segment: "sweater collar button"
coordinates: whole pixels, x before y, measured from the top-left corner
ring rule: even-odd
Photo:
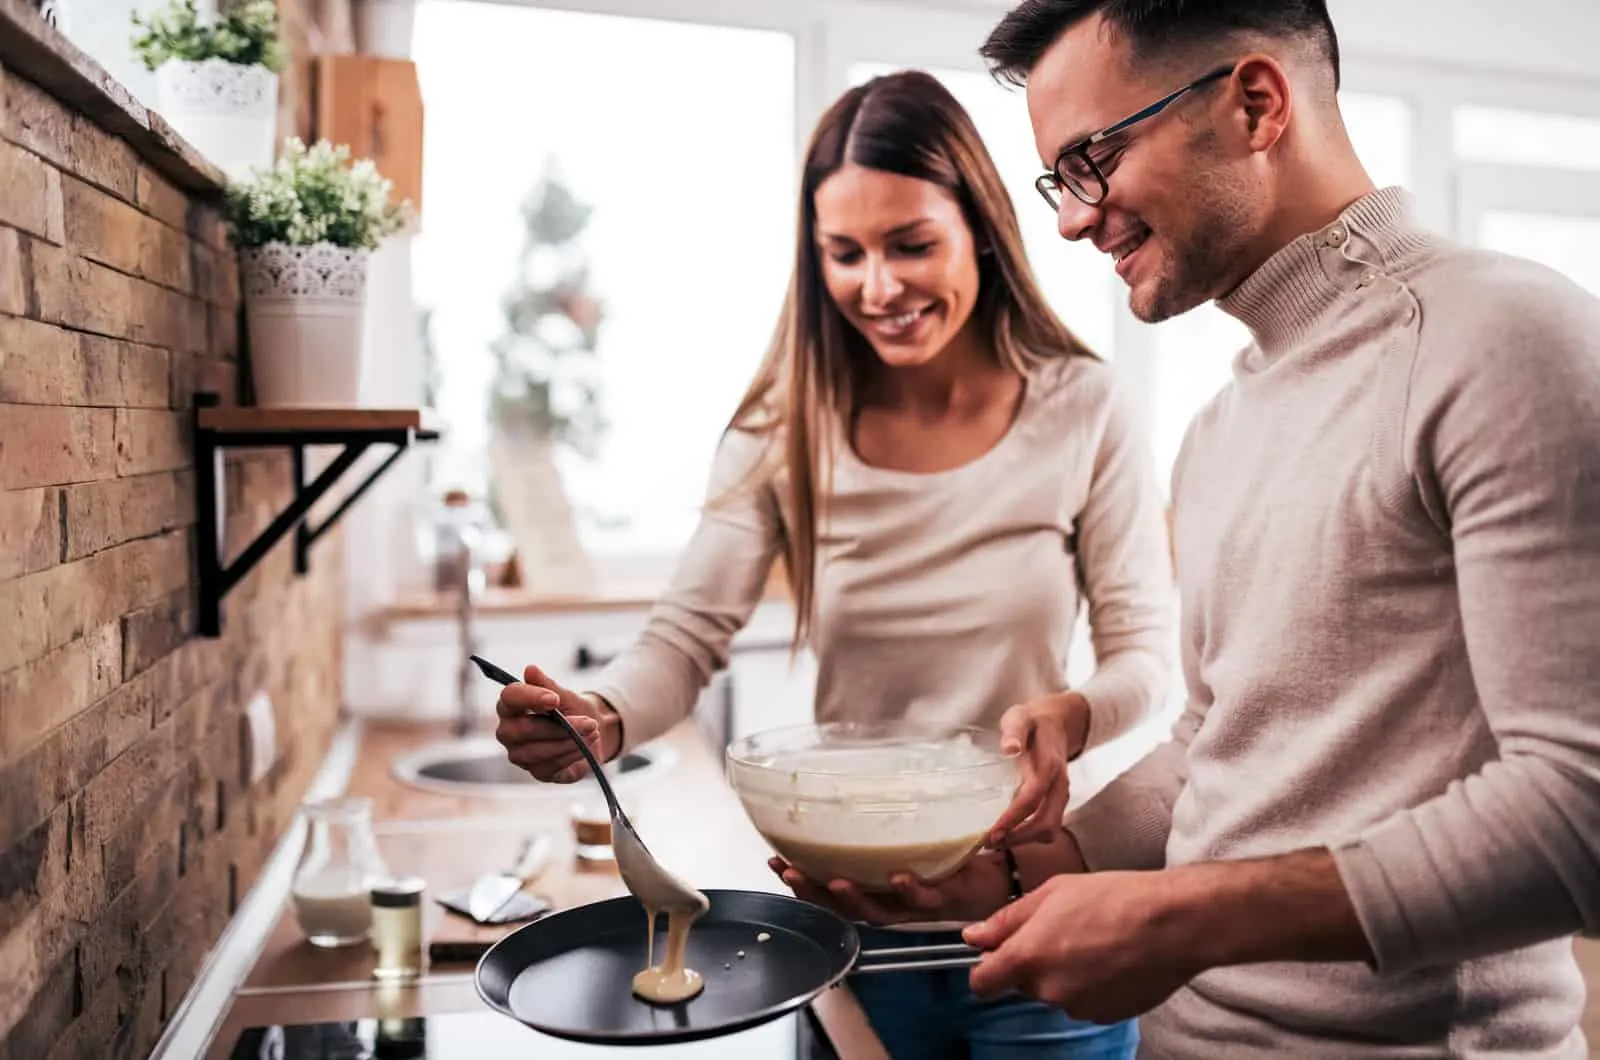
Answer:
[[[1324,241],[1327,246],[1335,248],[1343,246],[1347,240],[1348,234],[1344,226],[1336,224],[1326,231]]]

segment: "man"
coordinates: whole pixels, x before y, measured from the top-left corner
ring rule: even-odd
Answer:
[[[1600,928],[1600,303],[1545,267],[1453,243],[1417,226],[1399,189],[1374,189],[1339,118],[1337,38],[1322,0],[1027,0],[1005,17],[981,50],[998,76],[1022,83],[1061,234],[1112,254],[1140,319],[1159,322],[1212,299],[1252,331],[1232,381],[1192,422],[1172,480],[1188,706],[1167,742],[1066,819],[1087,874],[1059,874],[967,933],[986,954],[971,976],[979,994],[1019,988],[1082,1018],[1111,1020],[1143,1012],[1144,1055],[1159,1057],[1583,1057],[1583,990],[1571,938]]]

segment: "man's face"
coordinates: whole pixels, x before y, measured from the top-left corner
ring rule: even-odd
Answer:
[[[1087,239],[1115,259],[1117,272],[1128,285],[1130,308],[1139,319],[1152,323],[1178,315],[1231,289],[1246,249],[1263,223],[1264,200],[1243,157],[1233,157],[1214,127],[1219,94],[1227,92],[1225,79],[1181,98],[1166,109],[1089,149],[1106,180],[1107,193],[1101,202],[1088,206],[1063,188],[1057,226],[1065,239]],[[1096,14],[1073,27],[1048,50],[1028,77],[1026,96],[1038,151],[1047,170],[1064,148],[1156,102],[1205,70],[1136,74],[1124,42]]]

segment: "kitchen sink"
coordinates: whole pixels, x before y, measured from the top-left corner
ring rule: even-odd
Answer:
[[[490,737],[470,737],[433,743],[393,758],[390,770],[398,780],[418,789],[449,795],[489,796],[522,799],[571,799],[600,794],[592,777],[569,785],[541,782],[508,761],[504,747]],[[612,786],[620,790],[640,784],[671,769],[677,759],[674,751],[664,745],[644,744],[603,767]]]

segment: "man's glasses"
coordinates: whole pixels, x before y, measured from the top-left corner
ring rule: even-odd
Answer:
[[[1035,187],[1055,212],[1060,210],[1063,187],[1086,205],[1095,205],[1104,200],[1108,191],[1107,178],[1089,150],[1103,141],[1161,113],[1184,96],[1211,82],[1231,75],[1235,68],[1232,64],[1211,71],[1192,81],[1154,103],[1119,121],[1064,148],[1057,157],[1053,169],[1037,178]]]

